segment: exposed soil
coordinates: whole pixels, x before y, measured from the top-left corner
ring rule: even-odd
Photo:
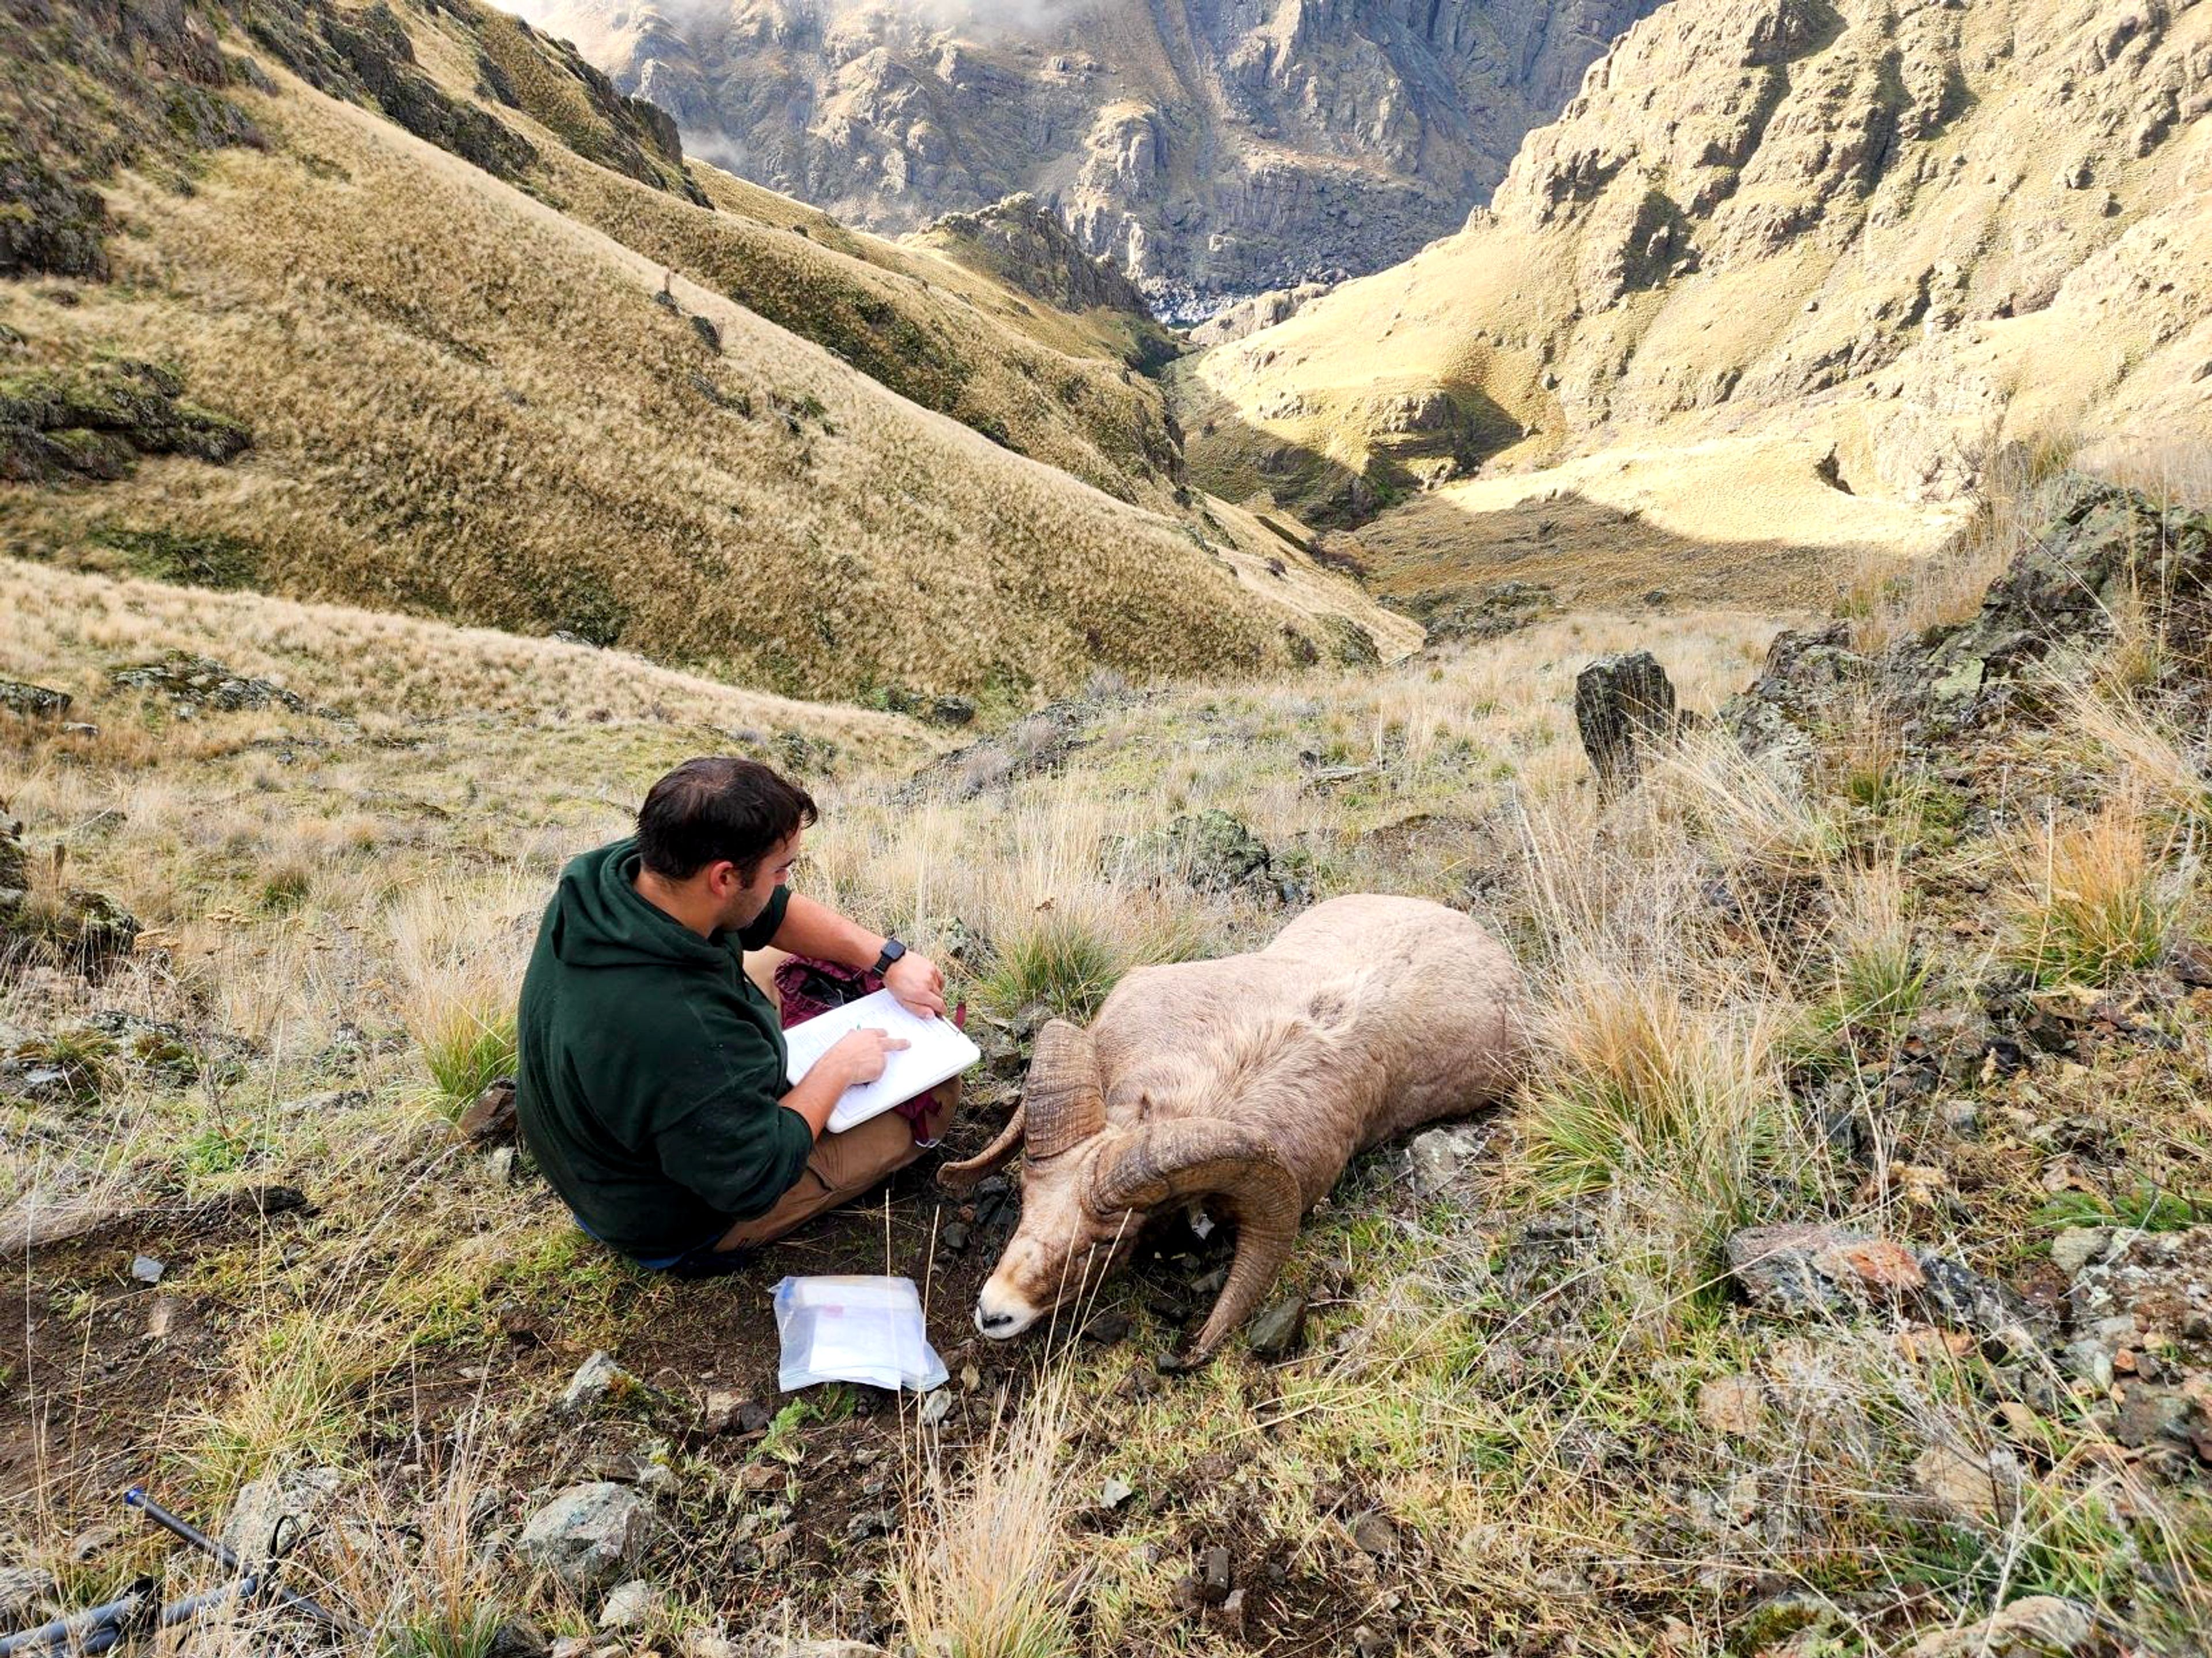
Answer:
[[[1227,1260],[1233,1240],[1220,1230],[1201,1242],[1180,1218],[1149,1229],[1132,1264],[1048,1338],[994,1344],[973,1331],[970,1309],[1019,1212],[1018,1178],[955,1199],[935,1186],[933,1156],[896,1175],[870,1204],[825,1215],[720,1278],[688,1283],[641,1272],[628,1274],[613,1309],[625,1333],[613,1356],[646,1391],[573,1419],[549,1403],[505,1422],[489,1453],[501,1497],[495,1526],[514,1527],[553,1490],[584,1479],[635,1479],[655,1449],[680,1471],[641,1572],[720,1584],[720,1612],[733,1627],[782,1616],[795,1571],[810,1580],[809,1613],[848,1635],[882,1637],[891,1627],[877,1582],[896,1551],[915,1547],[905,1506],[919,1442],[916,1399],[854,1386],[778,1394],[779,1342],[769,1307],[775,1284],[786,1274],[901,1272],[922,1287],[930,1339],[953,1375],[935,1441],[953,1472],[1054,1351],[1071,1342],[1121,1348],[1119,1391],[1133,1398],[1193,1383],[1156,1367],[1154,1346],[1129,1330],[1194,1329],[1210,1299],[1200,1279]],[[177,1400],[221,1401],[235,1336],[255,1310],[137,1281],[131,1266],[141,1254],[164,1262],[169,1280],[191,1282],[193,1263],[245,1247],[283,1251],[300,1215],[202,1208],[124,1216],[91,1236],[33,1253],[21,1278],[23,1311],[0,1405],[0,1503],[37,1503],[46,1537],[102,1533],[86,1552],[88,1572],[120,1583],[161,1546],[118,1506],[124,1488],[171,1480],[192,1423]],[[1241,1459],[1218,1455],[1179,1477],[1158,1479],[1126,1509],[1085,1506],[1074,1521],[1079,1535],[1170,1528],[1160,1559],[1189,1567],[1185,1626],[1285,1655],[1334,1653],[1363,1619],[1386,1628],[1395,1557],[1346,1576],[1269,1534],[1261,1522],[1178,1536],[1174,1515],[1197,1507]],[[368,1388],[353,1460],[397,1487],[441,1458],[445,1436],[519,1394],[550,1401],[591,1350],[557,1304],[504,1299],[493,1286],[481,1330],[406,1354]],[[1207,1550],[1227,1547],[1242,1597],[1224,1608],[1200,1593]],[[1004,1112],[985,1109],[954,1126],[945,1156],[968,1156],[988,1140]],[[736,1424],[714,1433],[702,1419],[708,1389],[733,1389],[746,1403]],[[1369,1506],[1350,1488],[1327,1495],[1347,1527]],[[766,1424],[796,1396],[813,1414],[773,1434]],[[943,1230],[957,1222],[969,1231],[962,1248],[947,1248]],[[187,1515],[212,1530],[221,1514]]]

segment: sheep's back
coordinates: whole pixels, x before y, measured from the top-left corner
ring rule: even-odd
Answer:
[[[1322,903],[1294,920],[1262,951],[1133,970],[1109,997],[1092,1028],[1109,1121],[1127,1127],[1149,1116],[1200,1114],[1254,1118],[1281,1133],[1314,1198],[1333,1182],[1346,1157],[1424,1121],[1476,1109],[1510,1083],[1520,1054],[1521,978],[1509,955],[1472,919],[1428,901],[1363,894]],[[1248,1085],[1224,1090],[1220,1079],[1231,1073]]]

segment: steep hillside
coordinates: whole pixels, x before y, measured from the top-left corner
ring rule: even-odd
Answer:
[[[166,1536],[115,1502],[125,1483],[243,1542],[291,1514],[285,1578],[376,1629],[341,1646],[284,1611],[219,1609],[182,1652],[507,1658],[2196,1658],[2212,1606],[2212,893],[2205,876],[2212,515],[2070,477],[2002,523],[1993,559],[1942,564],[1954,596],[1801,633],[1746,611],[1570,615],[1386,667],[1091,694],[985,731],[959,751],[902,720],[761,698],[578,646],[1,562],[0,681],[0,1607],[11,1629],[100,1602],[149,1571],[198,1588]],[[549,889],[568,856],[623,832],[651,778],[705,744],[775,754],[823,801],[799,881],[940,959],[983,1049],[942,1151],[706,1284],[629,1266],[582,1234],[527,1156],[465,1111],[513,1061],[514,991]],[[985,1341],[972,1314],[1036,1167],[957,1195],[929,1179],[934,1162],[980,1151],[1012,1112],[1044,1010],[1085,1018],[1131,966],[1249,949],[1320,899],[1378,890],[1426,896],[1475,914],[1528,968],[1534,1037],[1523,1084],[1494,1111],[1364,1151],[1308,1216],[1261,1315],[1196,1372],[1160,1363],[1195,1330],[1228,1268],[1233,1226],[1164,1215],[1046,1332]],[[837,1384],[783,1390],[773,1291],[787,1273],[910,1275],[949,1380],[921,1397]],[[1576,735],[1591,658],[1640,650],[1698,720],[1645,736],[1601,784]],[[127,909],[143,930],[95,976],[55,961],[76,896]],[[222,665],[152,676],[172,649]]]
[[[693,172],[648,144],[655,125],[516,23],[464,8],[11,13],[10,52],[50,75],[9,79],[11,138],[33,161],[12,170],[4,401],[7,544],[46,558],[374,604],[530,632],[557,629],[781,688],[845,694],[1059,688],[1105,662],[1148,674],[1241,660],[1255,666],[1408,642],[1413,635],[1246,515],[1176,504],[1175,450],[1152,389],[1103,353],[1112,329],[1060,315],[943,258],[850,237],[758,191]],[[1015,440],[1123,500],[1008,451]],[[981,433],[892,393],[886,384],[967,417]]]
[[[1583,69],[1652,0],[1524,0],[1444,8],[1426,0],[1323,4],[1287,0],[1255,7],[1213,0],[1074,0],[1066,6],[904,5],[891,0],[729,0],[697,5],[605,0],[528,0],[521,8],[676,118],[693,148],[741,173],[878,229],[915,230],[945,211],[979,210],[1009,192],[1030,191],[1053,204],[1090,252],[1113,256],[1166,313],[1210,310],[1219,300],[1330,271],[1373,270],[1458,225],[1498,181],[1522,132],[1554,112]]]
[[[1759,578],[1815,575],[1826,554],[1867,545],[1920,550],[1942,535],[2002,444],[2089,436],[2110,445],[2212,430],[2212,7],[2012,0],[1964,7],[1794,0],[1679,0],[1628,31],[1555,124],[1529,135],[1490,208],[1459,235],[1189,366],[1182,413],[1199,479],[1240,498],[1258,489],[1336,521],[1363,518],[1421,487],[1602,452],[1620,464],[1443,489],[1371,531],[1370,543],[1486,553],[1501,510],[1567,521],[1552,503],[1604,508],[1680,544],[1822,556],[1755,562]]]

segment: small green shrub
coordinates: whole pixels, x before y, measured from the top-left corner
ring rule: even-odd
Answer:
[[[2212,1221],[2212,1192],[2174,1192],[2145,1182],[2108,1198],[2083,1192],[2068,1192],[2053,1198],[2039,1212],[2039,1220],[2053,1229],[2089,1226],[2116,1226],[2151,1232],[2176,1231]]]

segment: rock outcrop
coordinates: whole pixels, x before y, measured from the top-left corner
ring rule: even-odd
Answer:
[[[1283,286],[1332,269],[1372,270],[1455,228],[1497,183],[1523,132],[1557,110],[1590,61],[1654,0],[1508,0],[1477,9],[1399,0],[1358,5],[1282,1],[1258,9],[1197,0],[1147,9],[1116,0],[1070,7],[891,6],[865,0],[733,0],[693,9],[599,0],[551,0],[533,12],[633,91],[672,113],[696,153],[872,228],[904,231],[1024,190],[1050,201],[1089,252],[1113,257],[1164,313],[1202,314],[1226,295]]]
[[[1910,743],[1925,747],[1998,723],[2031,689],[2031,669],[2070,653],[2078,655],[2110,643],[2117,615],[2139,604],[2170,639],[2203,639],[2212,600],[2212,516],[2071,471],[2042,486],[2039,526],[1989,588],[1973,619],[1899,639],[1876,654],[1856,651],[1848,623],[1778,635],[1754,683],[1722,709],[1719,719],[1749,755],[1779,772],[1802,774],[1821,737],[1839,723],[1855,698],[1873,702]],[[2176,676],[2194,671],[2179,657],[2167,668]]]
[[[1276,330],[1212,353],[1200,367],[1236,416],[1182,410],[1187,430],[1212,418],[1217,434],[1192,440],[1194,477],[1231,498],[1267,486],[1247,426],[1337,463],[1310,479],[1345,518],[1416,484],[1467,476],[1468,457],[1397,457],[1374,387],[1488,399],[1506,416],[1475,465],[1504,451],[1522,467],[1650,439],[1683,446],[1723,434],[1785,446],[1819,433],[1831,515],[1863,511],[1869,497],[1927,509],[1971,494],[2002,441],[2079,428],[2112,444],[2153,443],[2212,432],[2212,228],[2203,190],[2204,116],[2212,111],[2212,11],[2185,4],[2011,0],[1973,6],[1847,0],[1678,0],[1628,28],[1553,124],[1531,132],[1489,203],[1455,235],[1399,267],[1341,287]]]

